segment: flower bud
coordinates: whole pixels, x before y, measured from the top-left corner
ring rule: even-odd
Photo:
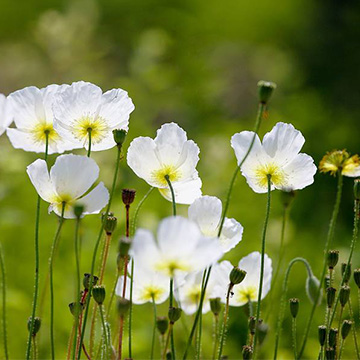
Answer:
[[[94,300],[99,304],[97,305],[102,305],[105,299],[106,291],[105,292],[105,287],[102,285],[97,285],[92,288],[92,293]]]
[[[320,346],[324,346],[326,339],[326,329],[327,329],[325,325],[322,325],[318,327],[318,337],[320,345]]]
[[[326,290],[327,298],[327,306],[328,308],[332,308],[333,305],[335,300],[336,290],[336,289],[332,287],[328,287]]]
[[[290,311],[293,318],[296,318],[298,313],[299,307],[299,299],[297,298],[292,298],[289,300],[290,306]]]
[[[122,200],[124,204],[124,205],[128,206],[132,204],[135,198],[136,192],[136,190],[132,189],[123,189],[122,192]]]
[[[360,289],[360,269],[358,268],[359,269],[355,269],[354,272],[354,280],[359,289]]]
[[[213,314],[216,316],[220,314],[222,308],[221,303],[221,299],[219,298],[213,298],[209,300],[210,302],[210,308]]]
[[[329,340],[329,345],[330,347],[334,347],[335,348],[337,340],[338,330],[339,329],[333,328],[332,327],[329,331],[329,337],[328,342]]]
[[[174,324],[176,321],[180,319],[182,312],[183,311],[179,308],[173,307],[169,307],[168,315],[170,322],[170,324]]]
[[[128,311],[130,307],[130,301],[122,297],[119,297],[117,301],[117,306],[118,314],[121,316],[125,315]]]
[[[242,356],[243,354],[243,359],[246,360],[250,360],[252,359],[253,351],[251,346],[245,345],[244,347],[243,345]]]
[[[76,314],[80,314],[84,307],[84,305],[79,302],[75,303],[76,302],[73,302],[68,305],[70,311],[73,316],[76,316]],[[77,307],[76,305],[77,303]]]
[[[306,281],[306,292],[309,299],[313,304],[316,300],[320,284],[320,281],[313,275],[312,275],[308,277]],[[319,294],[317,306],[320,305],[322,298],[322,291],[320,291],[320,294]]]
[[[360,179],[355,179],[354,182],[354,196],[355,200],[359,201],[360,199]]]
[[[258,89],[259,101],[264,104],[267,104],[273,92],[276,88],[276,84],[272,82],[264,81],[259,81],[257,85],[258,87]]]
[[[83,285],[86,290],[89,290],[90,286],[90,284],[91,274],[87,273],[85,273],[83,279]],[[97,276],[93,275],[92,278],[92,286],[94,286],[98,283],[96,282],[100,279]]]
[[[242,270],[237,267],[234,267],[231,271],[229,276],[230,282],[233,285],[240,284],[244,279],[246,275],[246,271]]]
[[[292,190],[293,191],[280,191],[281,201],[284,207],[287,208],[291,205],[295,198],[296,192]]]
[[[75,204],[73,208],[74,215],[79,219],[82,215],[84,211],[84,206],[80,204]]]
[[[249,330],[250,334],[254,335],[256,331],[256,317],[254,316],[250,316],[249,319],[248,323],[249,327]]]
[[[331,348],[326,348],[325,353],[325,359],[328,360],[335,360],[336,352],[334,348],[330,347]]]
[[[348,320],[344,320],[342,324],[341,331],[341,336],[344,341],[346,337],[347,337],[351,329],[352,325],[352,321]]]
[[[157,328],[161,335],[164,335],[167,331],[169,323],[168,319],[165,317],[157,317],[156,324]]]
[[[349,282],[351,275],[351,265],[350,263],[348,267],[347,264],[348,263],[342,263],[341,266],[341,273],[345,284]]]
[[[104,227],[104,231],[105,231],[107,235],[111,235],[114,231],[117,225],[117,218],[111,213],[110,215],[110,213],[106,216],[107,215],[103,215]]]
[[[171,350],[167,351],[166,356],[166,360],[173,360],[171,351],[169,351]]]
[[[350,296],[350,287],[346,285],[345,285],[341,287],[339,291],[339,298],[341,306],[344,307],[348,301]]]
[[[327,262],[328,268],[332,270],[337,264],[339,259],[339,251],[337,250],[329,250],[327,256]]]
[[[117,145],[121,147],[125,140],[127,135],[127,132],[124,130],[120,129],[116,129],[111,132],[113,132],[113,136],[114,140],[115,141]]]
[[[39,317],[35,317],[33,323],[32,336],[37,336],[35,335],[39,332],[41,325],[41,319]],[[31,329],[32,318],[31,316],[28,320],[27,324],[28,330],[30,333]]]
[[[130,238],[126,237],[121,237],[119,241],[118,251],[121,258],[123,258],[127,257],[130,249],[131,243],[131,242]]]

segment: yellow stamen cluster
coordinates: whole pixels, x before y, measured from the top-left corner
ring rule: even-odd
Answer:
[[[177,181],[180,179],[181,175],[180,171],[174,166],[172,165],[166,165],[161,168],[161,169],[153,171],[151,175],[154,181],[160,186],[167,186],[168,184],[165,177],[168,176],[170,182],[172,183]]]
[[[69,209],[74,205],[75,201],[71,196],[67,194],[62,194],[64,195],[58,195],[54,196],[52,200],[51,199],[51,204],[58,209],[59,213],[61,213],[63,205],[64,203],[65,205],[64,212],[71,210]]]
[[[109,130],[109,128],[104,118],[100,117],[93,118],[88,116],[84,116],[75,121],[72,130],[73,135],[78,139],[86,142],[89,137],[89,132],[91,132],[91,142],[96,143],[100,142],[106,135]]]
[[[241,290],[235,291],[235,295],[236,299],[239,303],[246,303],[250,301],[257,301],[257,291],[255,287],[248,286],[248,287],[240,289]]]
[[[59,136],[55,130],[54,131],[53,125],[45,122],[40,122],[36,125],[35,125],[31,132],[33,139],[36,143],[45,143],[46,141],[46,136],[48,136],[48,142],[56,142],[59,138]]]
[[[350,154],[345,150],[334,150],[327,153],[322,159],[319,165],[320,172],[327,173],[325,172],[330,172],[331,175],[335,175],[339,170],[345,175],[352,172],[355,168],[360,166],[360,159],[358,155],[354,155],[350,157]]]
[[[201,291],[199,287],[200,286],[193,286],[192,289],[191,287],[187,293],[187,296],[191,302],[192,303],[198,305],[200,300]]]
[[[152,285],[145,287],[141,293],[140,298],[144,301],[158,301],[162,295],[163,295],[164,291],[163,289],[158,287],[155,285]]]
[[[271,176],[271,182],[276,186],[281,186],[286,185],[287,179],[286,180],[286,175],[283,171],[278,165],[271,163],[267,164],[265,164],[258,167],[255,171],[255,175],[257,179],[257,182],[260,187],[266,188],[268,183],[268,176]]]
[[[190,267],[185,263],[183,261],[174,259],[170,260],[169,258],[169,260],[165,259],[167,260],[163,260],[157,264],[156,263],[155,270],[157,270],[167,274],[168,276],[173,277],[176,270],[185,271],[191,271]]]

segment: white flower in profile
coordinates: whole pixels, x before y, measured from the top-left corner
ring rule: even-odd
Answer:
[[[8,100],[16,128],[7,128],[7,134],[14,148],[21,149],[32,152],[40,153],[44,153],[46,148],[46,137],[48,137],[48,154],[61,153],[67,150],[71,150],[75,148],[74,144],[61,137],[54,129],[53,124],[53,115],[52,106],[55,94],[59,91],[64,90],[69,85],[50,85],[45,88],[40,89],[34,86],[27,87],[12,93],[8,96]]]
[[[202,196],[194,201],[189,207],[188,212],[188,217],[198,225],[203,235],[209,237],[217,237],[222,216],[222,203],[217,197],[211,196]],[[225,218],[220,238],[219,239],[221,245],[224,253],[227,252],[236,246],[242,240],[243,229],[242,225],[234,219]]]
[[[171,193],[166,178],[167,176],[172,185],[174,190],[176,203],[185,204],[190,204],[197,198],[201,196],[201,188],[202,184],[197,172],[196,167],[199,160],[199,147],[191,140],[187,140],[186,132],[175,123],[169,123],[163,125],[157,132],[157,136],[153,139],[146,137],[141,137],[135,138],[131,143],[127,155],[127,160],[128,164],[138,177],[142,178],[150,185],[157,188],[164,197],[170,201],[172,200]]]
[[[257,193],[267,193],[268,176],[271,176],[271,190],[277,189],[287,191],[302,189],[313,183],[315,174],[317,169],[312,158],[308,155],[303,153],[299,153],[305,141],[303,135],[290,124],[280,123],[276,124],[272,130],[264,136],[262,145],[258,136],[256,134],[254,144],[250,153],[241,168],[242,173],[245,177],[250,187]],[[239,165],[247,152],[254,134],[254,132],[244,131],[233,135],[231,142],[234,151]]]
[[[80,204],[84,206],[84,215],[89,214],[96,214],[100,212],[108,202],[109,198],[109,192],[101,181],[95,188],[89,191],[99,175],[99,168],[95,161],[85,156],[68,154],[59,156],[56,160],[49,173],[46,162],[40,159],[35,161],[27,167],[27,172],[34,187],[42,199],[50,204],[48,212],[54,211],[57,215],[61,216],[63,205],[65,206],[64,210],[64,218],[70,219],[76,217],[73,213],[73,208],[75,204]]]
[[[136,304],[143,304],[147,302],[154,302],[157,304],[163,303],[169,297],[169,286],[170,282],[169,277],[165,276],[158,271],[149,271],[134,261],[133,295],[133,302]],[[116,295],[122,297],[124,281],[124,276],[120,276],[118,280],[116,288]],[[130,280],[128,277],[125,292],[125,298],[130,299]]]
[[[0,135],[2,135],[8,127],[9,127],[13,120],[13,118],[12,114],[10,110],[10,103],[4,94],[0,94]]]
[[[115,129],[119,129],[128,130],[129,118],[130,114],[134,109],[134,105],[127,92],[121,89],[113,89],[103,93],[101,88],[93,84],[87,82],[79,81],[72,84],[58,93],[53,105],[53,109],[55,120],[54,125],[56,130],[65,138],[72,142],[78,147],[82,147],[89,148],[89,132],[91,136],[91,150],[98,151],[109,149],[116,145],[112,132]]]
[[[241,270],[245,270],[247,274],[242,282],[234,286],[232,290],[233,295],[230,298],[229,304],[232,306],[242,306],[246,304],[250,301],[253,302],[257,302],[258,298],[260,277],[261,255],[259,252],[253,252],[240,260],[238,266]],[[265,298],[271,288],[272,268],[272,262],[266,253],[265,256],[263,285],[261,299]],[[229,285],[229,275],[233,267],[230,262],[224,260],[223,267],[227,269],[223,273],[223,278],[222,282],[226,281]],[[223,296],[222,299],[225,303],[225,299]]]
[[[164,218],[160,223],[157,234],[157,242],[151,232],[143,229],[137,230],[134,237],[130,251],[134,259],[135,263],[140,263],[142,268],[148,269],[148,271],[158,271],[169,278],[177,276],[181,277],[190,272],[202,270],[216,262],[223,254],[222,250],[216,238],[205,238],[201,233],[197,225],[188,219],[179,216]]]

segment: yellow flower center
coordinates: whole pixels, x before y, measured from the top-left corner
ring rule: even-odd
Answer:
[[[257,292],[256,287],[252,286],[248,286],[248,287],[242,289],[236,292],[236,299],[237,301],[242,303],[246,303],[250,301],[257,301]]]
[[[93,144],[99,142],[105,138],[109,129],[109,128],[104,118],[100,117],[94,118],[88,116],[84,116],[75,121],[72,130],[73,135],[78,139],[86,142],[89,138],[89,133],[91,133],[91,143]]]
[[[255,171],[255,175],[257,179],[257,182],[260,187],[266,188],[268,183],[268,177],[270,174],[271,178],[271,183],[275,185],[276,186],[280,186],[285,185],[287,181],[286,176],[284,172],[278,165],[271,163],[259,166]]]
[[[185,271],[191,271],[191,270],[188,264],[187,264],[183,261],[174,259],[170,260],[167,259],[160,262],[155,265],[155,270],[161,271],[162,272],[171,277],[173,277],[176,270]]]
[[[155,302],[158,301],[163,294],[164,293],[164,289],[161,288],[156,286],[157,285],[149,285],[142,290],[140,297],[143,301],[150,301],[154,300]]]
[[[160,186],[167,186],[168,184],[166,178],[167,175],[171,183],[178,181],[180,179],[181,175],[180,171],[177,169],[172,165],[166,165],[161,168],[161,169],[153,171],[151,175],[154,181]]]
[[[31,131],[32,136],[34,141],[38,143],[45,143],[46,141],[46,136],[48,136],[48,142],[55,142],[60,138],[56,131],[54,130],[53,125],[45,122],[39,122]]]
[[[62,212],[63,204],[65,205],[64,210],[64,212],[66,212],[70,210],[73,206],[74,205],[76,200],[71,197],[71,196],[67,194],[62,194],[64,195],[54,195],[53,199],[51,199],[51,203],[53,207],[57,209],[60,214]]]

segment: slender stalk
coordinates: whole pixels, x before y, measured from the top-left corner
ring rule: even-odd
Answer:
[[[116,184],[119,167],[120,162],[121,158],[121,146],[117,146],[117,153],[115,169],[109,200],[108,205],[106,209],[106,214],[110,210],[113,197]],[[104,221],[102,221],[101,227],[99,233],[94,249],[93,253],[91,269],[90,286],[89,293],[91,294],[92,289],[93,285],[93,278],[98,248],[101,240],[104,228]],[[84,337],[89,309],[90,301],[87,300],[84,315],[84,320],[83,322],[80,343],[82,345]],[[81,347],[80,345],[78,357],[80,358],[81,351]]]
[[[170,339],[172,332],[173,328],[173,324],[171,323],[169,324],[168,333],[166,339],[163,353],[162,358],[163,360],[167,359],[166,358],[167,349],[169,345]]]
[[[174,190],[172,184],[170,180],[169,175],[165,175],[165,178],[169,186],[170,192],[171,190],[172,202],[173,212],[173,216],[176,216],[176,203]]]
[[[120,315],[120,320],[119,335],[119,339],[118,356],[119,360],[121,360],[122,354],[122,349],[123,333],[124,319],[124,315]],[[123,269],[124,279],[122,293],[122,297],[125,298],[126,292],[127,278],[128,256],[126,256],[124,262],[124,271]]]
[[[74,322],[72,328],[72,330],[69,338],[67,352],[67,358],[65,359],[70,360],[71,356],[71,350],[74,339],[75,327],[76,325],[74,320]]]
[[[297,349],[296,332],[296,318],[292,318],[292,335],[293,343],[294,359],[297,360],[298,358],[297,353]]]
[[[224,314],[222,329],[219,345],[218,360],[221,360],[222,358],[222,353],[224,342],[226,335],[227,327],[227,323],[229,311],[229,304],[230,294],[233,286],[231,285],[233,284],[229,284],[227,293],[226,298],[226,304]]]
[[[201,354],[201,346],[202,328],[202,311],[200,314],[198,325],[198,334],[196,343],[196,347],[195,360],[200,360]]]
[[[118,355],[117,359],[120,360],[122,359],[122,341],[123,335],[124,315],[120,315],[119,330],[119,338],[118,351]]]
[[[105,322],[103,307],[103,305],[99,305],[99,310],[102,324],[103,330],[103,334],[105,346],[105,359],[107,359],[109,355],[109,344]]]
[[[307,340],[309,333],[313,317],[317,306],[321,291],[323,282],[326,274],[327,264],[327,254],[331,244],[334,237],[335,228],[340,206],[341,199],[342,193],[343,181],[343,177],[340,170],[337,172],[338,180],[336,198],[330,223],[326,241],[324,249],[324,256],[322,274],[321,274],[319,287],[312,308],[305,330],[301,348],[298,355],[300,359],[301,358],[306,346]]]
[[[172,357],[172,360],[175,360],[176,355],[175,350],[174,337],[173,332],[173,328],[170,334],[170,341]],[[169,306],[170,308],[173,307],[173,289],[174,281],[172,276],[170,279],[170,285],[169,302]]]
[[[212,360],[215,360],[216,356],[216,352],[218,344],[219,330],[219,316],[218,314],[214,314],[214,333],[213,338],[214,336],[214,342],[213,351]]]
[[[35,248],[35,269],[34,290],[33,299],[31,320],[28,337],[26,355],[26,359],[29,360],[31,351],[31,339],[34,327],[34,323],[36,312],[37,301],[38,297],[39,279],[39,230],[40,217],[41,199],[38,194],[37,200],[35,220],[35,240],[34,244]],[[45,150],[44,159],[47,163],[48,154],[49,140],[49,135],[48,131],[45,131]]]
[[[151,351],[150,355],[150,359],[154,359],[154,352],[155,342],[156,330],[157,314],[156,309],[156,305],[155,300],[153,295],[152,298],[153,310],[154,320],[153,329],[152,340]]]
[[[286,270],[282,288],[282,295],[280,301],[280,308],[279,312],[275,338],[275,342],[274,359],[275,360],[277,359],[277,355],[280,338],[284,316],[286,298],[287,294],[289,276],[292,268],[295,263],[300,262],[304,264],[307,270],[309,277],[313,275],[312,270],[307,260],[298,256],[290,261]]]
[[[49,265],[50,287],[50,333],[51,351],[51,355],[53,360],[55,359],[55,354],[54,331],[54,298],[53,275],[53,269],[54,255],[60,235],[62,227],[64,221],[65,203],[63,203],[62,206],[61,217],[60,215],[58,227],[54,237],[51,249],[51,252],[49,260]]]
[[[266,108],[266,104],[260,102],[258,106],[258,110],[254,128],[254,134],[251,141],[248,149],[244,157],[239,164],[236,169],[231,180],[227,195],[227,196],[223,212],[220,224],[218,233],[218,237],[220,237],[224,223],[225,219],[229,206],[231,198],[232,190],[237,176],[239,171],[250,153],[253,147],[257,133],[258,133],[261,123],[262,117],[263,119],[263,114]]]
[[[9,358],[8,350],[7,335],[7,330],[6,309],[6,274],[4,257],[3,250],[2,246],[0,241],[0,263],[2,279],[2,315],[3,337],[4,349],[5,359],[8,360]]]
[[[133,219],[131,225],[131,235],[134,235],[137,223],[138,216],[141,208],[144,203],[154,189],[154,187],[151,187],[148,191],[140,201],[134,213]]]
[[[132,322],[133,306],[132,308],[133,300],[133,289],[134,269],[134,260],[135,259],[131,258],[131,269],[130,288],[130,302],[129,313],[129,317],[128,334],[129,358],[132,358]]]
[[[92,135],[91,137],[92,129],[90,128],[87,129],[88,133],[88,148],[87,157],[90,157],[91,153],[91,149]]]
[[[269,218],[270,214],[271,198],[271,175],[267,175],[268,184],[267,195],[266,215],[262,234],[261,257],[260,277],[259,284],[259,289],[257,302],[256,321],[259,322],[261,313],[261,307],[262,291],[263,285],[264,269],[265,255],[266,235]],[[254,338],[254,345],[253,350],[256,358],[257,333],[257,326],[256,328]]]
[[[33,337],[32,335],[33,345],[33,356],[34,360],[37,360],[38,356],[37,351],[37,346],[36,335],[34,335]]]
[[[340,360],[342,356],[342,354],[344,343],[344,339],[341,339],[340,346],[339,355],[338,359]]]
[[[353,324],[352,329],[352,331],[354,342],[356,353],[357,360],[360,360],[360,356],[358,344],[357,339],[356,325],[352,308],[351,299],[352,298],[349,298],[348,303],[349,308],[349,312],[350,318]]]

